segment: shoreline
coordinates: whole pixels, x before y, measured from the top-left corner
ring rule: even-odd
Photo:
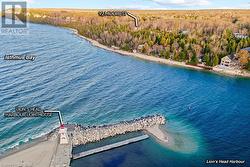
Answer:
[[[35,139],[33,140],[35,141],[29,141],[20,146],[13,149],[9,150],[3,154],[0,158],[0,164],[3,166],[35,166],[42,167],[51,166],[51,162],[53,161],[55,153],[57,149],[57,136],[55,135],[55,131],[51,131],[51,132]]]
[[[23,144],[14,146],[5,150],[4,151],[1,155],[0,153],[0,160],[4,158],[12,155],[22,151],[25,150],[26,150],[39,144],[43,142],[45,142],[49,140],[54,133],[55,133],[56,129],[53,129],[53,130],[49,132],[38,137],[32,139],[32,140],[24,142]]]
[[[214,67],[210,70],[206,69],[202,67],[191,65],[189,65],[184,62],[180,62],[168,59],[161,58],[148,55],[140,53],[134,53],[118,49],[114,49],[105,45],[101,44],[95,40],[88,38],[78,33],[78,30],[73,28],[65,27],[61,27],[70,30],[74,33],[73,34],[88,41],[89,42],[94,46],[116,53],[126,56],[129,56],[143,60],[145,60],[162,64],[179,67],[192,69],[196,70],[203,71],[211,72],[215,74],[221,74],[225,76],[238,77],[246,78],[250,78],[250,73],[242,70],[223,69],[217,68],[219,67]]]

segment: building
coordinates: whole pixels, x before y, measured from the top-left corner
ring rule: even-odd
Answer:
[[[77,21],[72,17],[66,16],[68,17],[62,18],[67,22],[72,22]]]
[[[228,57],[230,56],[226,56],[222,58],[221,61],[220,66],[230,67],[231,65],[232,60]]]
[[[187,30],[181,30],[180,33],[184,35],[190,34],[189,33],[189,31]]]
[[[60,144],[68,144],[69,142],[69,140],[67,132],[67,128],[65,128],[62,124],[59,130],[59,134],[60,140],[59,139]]]
[[[220,67],[225,68],[223,67],[230,68],[238,68],[238,62],[237,64],[238,61],[236,59],[236,55],[234,54],[230,55],[229,55],[222,58],[220,63]]]
[[[243,39],[247,38],[249,36],[242,34],[238,33],[234,33],[234,35],[236,38]]]
[[[65,19],[66,22],[71,22],[71,17],[67,16]]]
[[[140,52],[142,52],[144,47],[144,44],[140,44],[142,45],[138,45],[137,50]]]

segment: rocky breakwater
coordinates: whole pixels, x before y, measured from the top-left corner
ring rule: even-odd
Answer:
[[[151,127],[155,127],[156,126],[165,124],[166,121],[164,116],[159,115],[153,115],[155,116],[151,116],[141,117],[141,118],[128,121],[123,121],[119,123],[115,124],[98,126],[84,127],[80,125],[76,125],[72,135],[72,142],[73,146],[90,143],[92,142],[96,142],[106,138],[130,132],[145,130]]]

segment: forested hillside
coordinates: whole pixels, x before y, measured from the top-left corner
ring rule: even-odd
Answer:
[[[129,11],[140,18],[138,29],[135,27],[133,20],[129,17],[100,17],[97,10],[78,10],[56,9],[31,9],[28,14],[30,21],[68,27],[77,29],[80,34],[97,41],[102,44],[109,46],[116,46],[123,50],[145,53],[145,54],[179,61],[183,61],[190,64],[196,65],[199,61],[208,66],[215,66],[220,62],[221,58],[227,55],[239,52],[241,48],[250,47],[250,18],[249,20],[250,10],[212,10],[190,11]],[[244,62],[243,66],[250,69],[249,59],[248,63]]]

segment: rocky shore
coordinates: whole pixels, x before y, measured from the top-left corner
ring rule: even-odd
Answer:
[[[124,121],[116,124],[108,125],[96,126],[88,127],[84,127],[80,125],[76,125],[74,130],[72,134],[72,142],[73,146],[90,143],[92,142],[96,142],[106,138],[130,132],[140,131],[143,130],[147,130],[147,128],[153,127],[159,125],[164,125],[166,121],[164,117],[159,115],[155,115],[153,116],[141,117],[141,118],[129,121]]]

